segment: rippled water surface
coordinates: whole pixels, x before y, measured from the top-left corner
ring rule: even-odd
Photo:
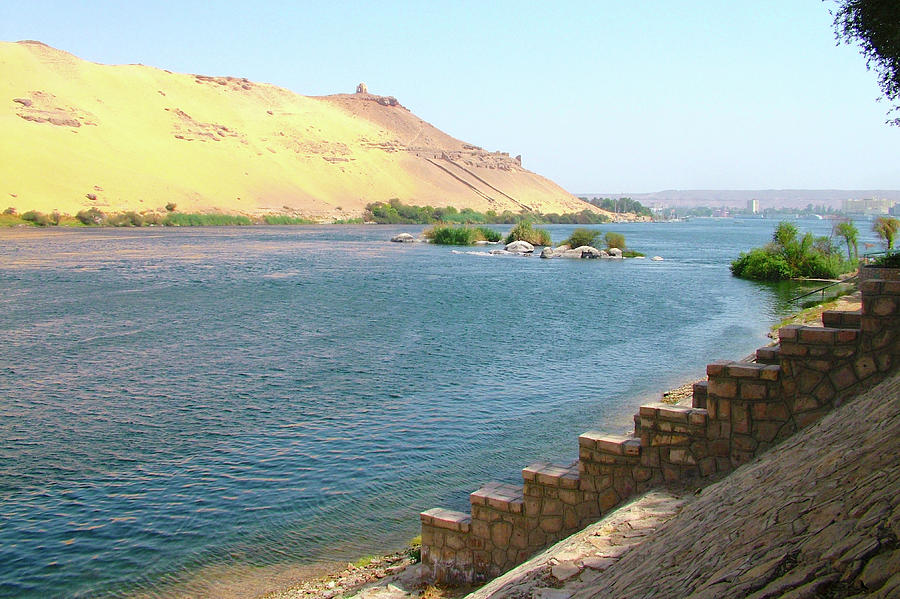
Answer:
[[[603,226],[625,233],[630,246],[666,260],[574,261],[453,254],[447,247],[386,242],[393,234],[422,227],[281,227],[115,230],[1,230],[0,242],[0,595],[15,597],[228,594],[210,586],[231,571],[238,578],[396,549],[418,532],[418,511],[437,506],[466,509],[468,494],[486,480],[517,481],[521,468],[537,458],[570,459],[577,455],[577,434],[588,429],[626,430],[637,404],[684,380],[701,377],[710,359],[739,359],[763,343],[765,331],[786,308],[784,291],[731,278],[727,265],[738,252],[766,242],[775,224],[770,221],[711,221]],[[549,227],[558,242],[572,227]],[[810,223],[819,234],[828,224]]]

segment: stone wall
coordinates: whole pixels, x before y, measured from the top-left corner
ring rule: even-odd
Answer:
[[[449,584],[482,582],[523,562],[533,553],[578,530],[636,494],[658,485],[701,478],[732,470],[819,418],[847,399],[877,384],[900,365],[900,281],[869,280],[861,283],[862,309],[856,312],[825,311],[822,327],[786,326],[779,331],[779,344],[759,349],[754,362],[720,361],[707,365],[708,380],[694,386],[693,408],[656,403],[642,406],[635,418],[635,435],[628,437],[590,431],[578,437],[579,460],[567,465],[538,462],[522,470],[523,486],[489,482],[470,495],[471,515],[437,508],[422,513],[422,561],[434,582]]]

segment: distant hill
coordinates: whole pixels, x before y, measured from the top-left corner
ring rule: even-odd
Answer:
[[[573,212],[593,208],[547,179],[522,168],[521,161],[504,153],[490,152],[451,137],[411,113],[393,98],[363,93],[308,98],[279,87],[236,78],[178,74],[141,65],[109,66],[88,62],[39,42],[0,43],[0,202],[21,212],[31,209],[69,213],[94,206],[104,211],[161,210],[168,202],[176,202],[179,211],[260,214],[275,212],[322,219],[359,217],[367,203],[397,198],[406,203],[501,211]]]
[[[761,208],[778,207],[791,207],[802,208],[809,204],[830,206],[836,208],[840,207],[842,200],[851,199],[884,198],[900,202],[900,190],[809,190],[790,189],[786,190],[667,190],[650,193],[580,193],[579,197],[607,197],[611,198],[628,197],[640,201],[643,205],[664,204],[671,206],[729,206],[745,207],[748,200],[759,199]]]

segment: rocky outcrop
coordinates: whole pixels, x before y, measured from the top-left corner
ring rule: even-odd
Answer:
[[[394,236],[390,239],[391,242],[404,243],[408,243],[417,242],[416,238],[412,235],[408,233],[401,233]]]
[[[533,253],[535,249],[533,245],[525,241],[517,240],[507,245],[505,249],[507,252],[520,254]]]
[[[571,248],[567,245],[562,245],[555,248],[545,248],[541,254],[541,258],[595,259],[610,258],[610,254],[604,250],[600,250],[592,246],[580,246],[576,248]]]
[[[363,82],[362,82],[357,85],[356,89],[356,93],[359,94],[368,94],[368,92],[367,85]]]

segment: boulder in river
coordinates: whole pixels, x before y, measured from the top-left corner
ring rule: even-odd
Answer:
[[[621,259],[623,258],[622,251],[621,249],[617,248],[610,248],[608,252],[610,257],[616,259]]]
[[[650,259],[653,261],[663,261],[663,258],[660,256],[654,256]]]
[[[396,235],[390,239],[391,242],[408,243],[415,242],[416,240],[414,236],[408,233],[401,233]]]
[[[505,249],[511,253],[520,253],[518,254],[532,253],[534,250],[534,246],[526,241],[518,240],[507,245]]]

